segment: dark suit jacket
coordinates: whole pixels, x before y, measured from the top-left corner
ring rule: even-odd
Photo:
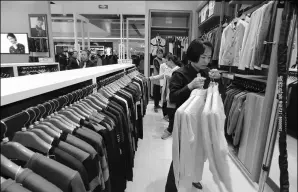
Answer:
[[[36,29],[38,28],[31,28],[31,37],[47,37],[46,31],[41,29],[41,30]]]
[[[96,63],[91,62],[93,61],[88,60],[87,62],[86,60],[86,68],[89,67],[96,67]],[[84,64],[84,61],[81,61],[80,64],[80,68],[83,68]]]
[[[72,69],[76,69],[80,68],[80,60],[78,64],[77,60],[73,57],[70,57],[68,63],[67,68],[68,70]]]

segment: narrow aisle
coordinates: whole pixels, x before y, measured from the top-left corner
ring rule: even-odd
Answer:
[[[162,119],[162,113],[160,108],[158,113],[153,112],[153,103],[151,100],[148,106],[146,114],[144,118],[144,136],[143,140],[139,140],[139,144],[135,159],[135,166],[133,172],[133,182],[128,182],[126,192],[164,192],[167,176],[172,159],[172,137],[166,140],[162,140],[161,135],[169,123]],[[228,159],[232,176],[232,183],[234,191],[232,192],[257,192],[257,190],[252,186],[234,163],[229,157]],[[207,159],[204,166],[203,178],[202,182],[203,190],[199,190],[194,188],[182,190],[184,192],[220,192],[213,179],[212,173],[209,170],[209,164]]]
[[[144,134],[143,140],[139,140],[138,145],[138,149],[136,153],[135,160],[135,164],[133,172],[134,176],[133,178],[133,182],[128,182],[126,192],[160,192],[164,191],[164,187],[166,182],[168,172],[172,158],[172,137],[166,140],[162,140],[161,136],[164,130],[169,123],[162,118],[162,112],[160,108],[158,113],[153,112],[153,103],[151,100],[147,108],[146,114],[143,120]]]

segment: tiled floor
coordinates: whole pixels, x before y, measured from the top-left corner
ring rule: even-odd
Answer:
[[[128,182],[126,192],[164,192],[168,172],[172,157],[171,150],[172,152],[172,138],[163,141],[160,137],[167,126],[167,122],[162,119],[161,109],[159,113],[153,113],[153,105],[151,102],[148,106],[146,115],[144,118],[144,139],[139,141],[138,151],[136,152],[134,172],[133,182]],[[256,192],[257,190],[247,181],[245,177],[231,160],[229,158],[230,168],[230,172],[232,176],[233,188],[234,192]],[[205,164],[202,183],[203,187],[203,190],[193,189],[195,188],[186,189],[183,191],[192,192],[220,192],[213,180],[212,175],[209,169],[208,160]]]

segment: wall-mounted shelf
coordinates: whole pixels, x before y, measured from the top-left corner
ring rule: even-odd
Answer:
[[[96,84],[96,78],[102,76],[128,68],[135,66],[131,64],[117,64],[115,65],[110,65],[88,68],[71,70],[67,71],[61,71],[53,73],[37,74],[38,75],[25,76],[14,78],[1,79],[1,106],[2,106],[22,100],[39,95],[56,90],[72,85],[89,80],[91,80]]]
[[[236,76],[236,78],[238,78],[247,79],[260,82],[265,83],[267,82],[267,78],[266,76],[256,75],[244,75],[232,73],[222,73],[222,77],[225,78],[232,80],[234,80]]]
[[[170,27],[164,26],[166,27],[162,26],[151,26],[151,29],[154,30],[189,30],[189,28],[185,27]]]
[[[264,1],[246,1],[236,0],[232,0],[228,3],[231,5],[240,4],[253,5],[258,4]]]

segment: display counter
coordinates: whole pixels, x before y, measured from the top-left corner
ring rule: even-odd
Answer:
[[[115,65],[111,65],[80,69],[71,70],[67,71],[61,71],[54,73],[49,73],[18,77],[16,78],[7,78],[1,80],[1,106],[2,106],[32,97],[55,90],[59,89],[82,82],[88,80],[92,80],[93,83],[96,83],[96,78],[102,76],[115,72],[129,68],[135,66],[131,64],[117,64]]]

